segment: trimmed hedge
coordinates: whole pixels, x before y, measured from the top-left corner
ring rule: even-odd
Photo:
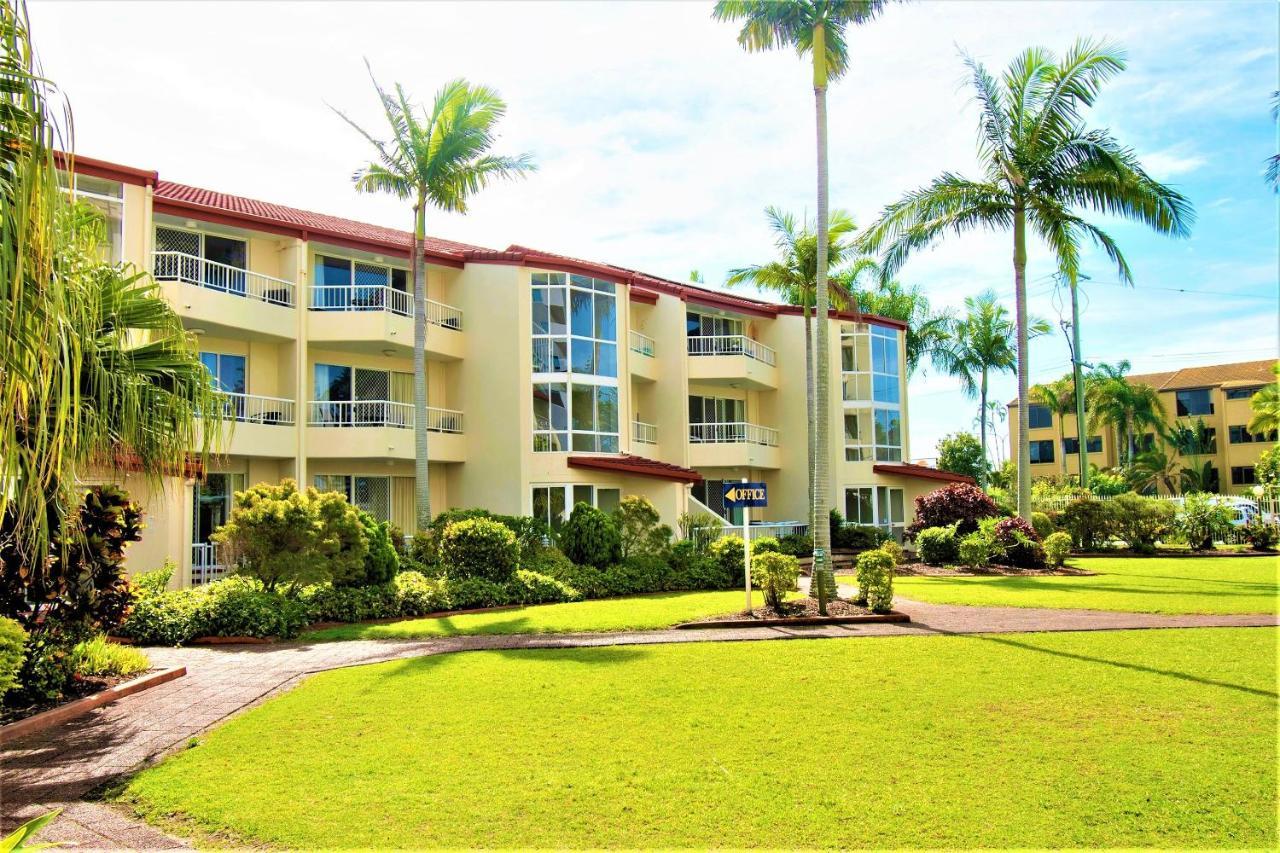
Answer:
[[[959,558],[959,544],[956,527],[949,526],[925,528],[916,535],[916,544],[921,560],[930,566],[941,566],[956,562]]]
[[[469,518],[449,524],[445,529],[440,542],[440,559],[449,578],[484,580],[498,585],[509,581],[519,564],[519,545],[515,534],[505,525],[487,518]]]
[[[622,543],[617,524],[612,516],[584,502],[578,502],[560,530],[558,539],[560,547],[566,556],[576,564],[603,568],[618,562],[622,559]]]
[[[294,638],[309,620],[306,606],[301,601],[264,590],[249,578],[234,576],[199,588],[169,591],[138,599],[119,631],[140,644],[162,645],[180,645],[201,636],[232,636]]]

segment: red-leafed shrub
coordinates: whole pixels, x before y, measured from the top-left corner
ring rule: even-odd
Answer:
[[[1023,568],[1042,568],[1045,563],[1045,551],[1040,537],[1031,523],[1020,517],[1003,518],[994,525],[995,540],[1003,550],[1006,561],[1013,566]]]
[[[975,485],[962,483],[955,483],[917,497],[916,502],[915,518],[907,531],[913,535],[926,528],[956,525],[957,536],[961,537],[977,530],[979,519],[1000,516],[999,509],[989,496]]]

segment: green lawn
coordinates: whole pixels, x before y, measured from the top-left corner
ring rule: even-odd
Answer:
[[[1276,847],[1276,629],[1260,628],[1090,632],[1004,636],[938,636],[479,652],[435,656],[326,672],[203,737],[198,745],[133,778],[118,796],[150,819],[216,841],[284,847],[1140,847]]]
[[[1280,602],[1280,558],[1179,557],[1175,558],[1079,558],[1068,563],[1099,574],[1091,576],[989,577],[946,577],[908,576],[895,578],[895,594],[920,601],[945,604],[1085,609],[1176,614],[1276,613]],[[839,582],[853,584],[852,577],[840,577]]]
[[[407,639],[457,635],[490,634],[596,632],[657,629],[703,617],[733,612],[745,608],[745,594],[740,591],[665,593],[561,604],[531,606],[499,611],[417,619],[374,625],[346,625],[309,632],[303,635],[302,640],[320,641],[385,638]],[[758,592],[753,594],[755,606],[764,603]]]

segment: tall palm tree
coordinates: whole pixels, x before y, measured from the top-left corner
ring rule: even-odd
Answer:
[[[1016,366],[1014,343],[1016,328],[1004,306],[999,303],[994,292],[986,291],[978,295],[964,298],[964,314],[957,320],[951,342],[939,355],[942,369],[957,380],[966,396],[979,399],[978,415],[983,459],[988,460],[987,441],[988,396],[990,375],[994,373],[1012,372]],[[1032,322],[1031,335],[1036,336],[1049,333],[1049,324],[1045,321],[1037,319]]]
[[[1114,365],[1102,363],[1093,370],[1086,384],[1086,396],[1090,413],[1089,432],[1104,426],[1112,428],[1119,449],[1118,460],[1122,466],[1132,464],[1137,448],[1137,435],[1149,428],[1159,432],[1166,421],[1164,406],[1156,389],[1143,383],[1130,382],[1127,375],[1131,365],[1126,359]]]
[[[1254,435],[1264,435],[1280,428],[1280,361],[1271,368],[1277,379],[1253,395],[1250,402],[1252,417],[1246,429]]]
[[[428,455],[427,390],[425,354],[427,328],[426,315],[425,224],[428,205],[446,212],[467,213],[470,197],[496,180],[520,177],[536,168],[528,155],[502,156],[489,153],[495,141],[495,127],[506,112],[506,104],[491,87],[473,86],[461,78],[449,82],[436,93],[430,112],[416,107],[397,82],[391,95],[380,86],[368,69],[391,135],[386,141],[365,130],[339,110],[334,111],[373,145],[377,159],[359,168],[353,178],[358,192],[387,193],[412,203],[414,244],[411,259],[414,313],[415,496],[417,529],[428,529],[431,518]]]
[[[717,0],[712,17],[722,21],[744,21],[738,36],[739,45],[752,52],[791,47],[801,56],[811,55],[816,124],[817,181],[817,263],[815,307],[819,320],[815,343],[816,348],[815,407],[823,416],[816,419],[815,456],[824,463],[816,466],[814,491],[824,505],[829,499],[829,451],[829,419],[825,415],[830,410],[828,253],[828,185],[826,92],[829,80],[841,78],[849,68],[849,53],[845,35],[847,28],[872,21],[888,4],[890,0]],[[835,587],[830,565],[830,526],[819,524],[814,537],[814,577],[820,612],[826,614],[827,592]]]
[[[814,398],[813,309],[816,302],[817,230],[813,223],[798,224],[794,215],[771,206],[764,211],[774,233],[779,258],[773,262],[730,270],[726,283],[731,286],[749,284],[777,294],[787,304],[802,306],[804,323],[807,424],[807,452],[809,487],[809,518],[811,535],[815,535],[825,514],[814,487],[817,457],[815,440],[818,416]],[[838,210],[831,212],[827,230],[828,247],[827,256],[829,266],[841,265],[849,251],[849,243],[844,239],[855,231],[855,225],[846,212]],[[850,293],[832,279],[833,304],[839,307],[851,305]]]
[[[1159,493],[1161,486],[1171,495],[1179,495],[1183,478],[1181,464],[1167,446],[1162,444],[1159,448],[1154,447],[1138,453],[1129,469],[1130,482],[1133,487],[1142,493]]]
[[[1107,130],[1086,128],[1080,110],[1093,104],[1104,83],[1125,68],[1124,52],[1109,44],[1080,39],[1061,60],[1043,48],[1028,48],[1014,59],[999,82],[973,57],[965,57],[981,112],[978,149],[985,175],[976,181],[948,172],[889,206],[864,236],[866,249],[884,249],[884,263],[890,275],[913,253],[951,232],[961,234],[978,229],[1012,231],[1018,338],[1018,398],[1027,399],[1029,367],[1026,279],[1028,229],[1053,252],[1057,268],[1072,285],[1079,279],[1081,244],[1087,237],[1109,256],[1123,282],[1132,284],[1132,273],[1114,238],[1076,213],[1082,208],[1140,222],[1163,234],[1186,236],[1194,216],[1189,200],[1149,176],[1131,150],[1121,145]],[[1030,515],[1030,470],[1027,407],[1019,406],[1018,513],[1025,518]]]
[[[1268,157],[1266,172],[1266,180],[1276,191],[1280,191],[1280,153]],[[1280,90],[1272,92],[1272,115],[1273,121],[1280,122]]]
[[[1058,443],[1061,453],[1063,474],[1068,475],[1067,455],[1064,448],[1065,436],[1064,417],[1076,411],[1075,401],[1074,378],[1070,375],[1048,383],[1043,383],[1030,387],[1028,394],[1029,401],[1047,406],[1057,419],[1058,431]]]

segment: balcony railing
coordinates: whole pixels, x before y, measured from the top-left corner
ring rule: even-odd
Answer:
[[[743,443],[774,447],[778,442],[778,432],[774,429],[754,424],[742,422],[731,422],[727,423],[690,423],[690,442],[695,443],[738,444]]]
[[[412,429],[415,425],[414,404],[378,400],[380,401],[311,401],[309,425],[317,427],[386,427]],[[463,432],[463,413],[459,411],[427,407],[427,429],[434,432],[459,433]]]
[[[221,563],[214,543],[192,543],[192,560],[191,581],[192,585],[202,585],[220,579],[230,573],[230,567]]]
[[[385,311],[396,315],[410,318],[414,315],[412,294],[386,286],[334,285],[314,285],[311,289],[311,311]],[[462,324],[462,310],[428,299],[425,304],[426,320],[428,324],[460,331]]]
[[[291,282],[180,252],[170,251],[155,251],[153,255],[153,277],[159,281],[178,281],[272,304],[289,307],[294,305],[294,286]]]
[[[225,393],[223,416],[225,420],[233,420],[237,422],[276,425],[294,425],[295,403],[291,399],[236,393]]]
[[[742,355],[770,366],[776,365],[776,354],[773,349],[744,335],[728,335],[726,336],[691,336],[687,338],[689,356],[700,356]]]
[[[633,420],[632,425],[632,438],[633,442],[653,445],[657,443],[657,429],[656,425],[637,420]]]
[[[650,358],[654,357],[655,353],[655,343],[652,338],[633,330],[629,332],[629,347],[631,351]]]

